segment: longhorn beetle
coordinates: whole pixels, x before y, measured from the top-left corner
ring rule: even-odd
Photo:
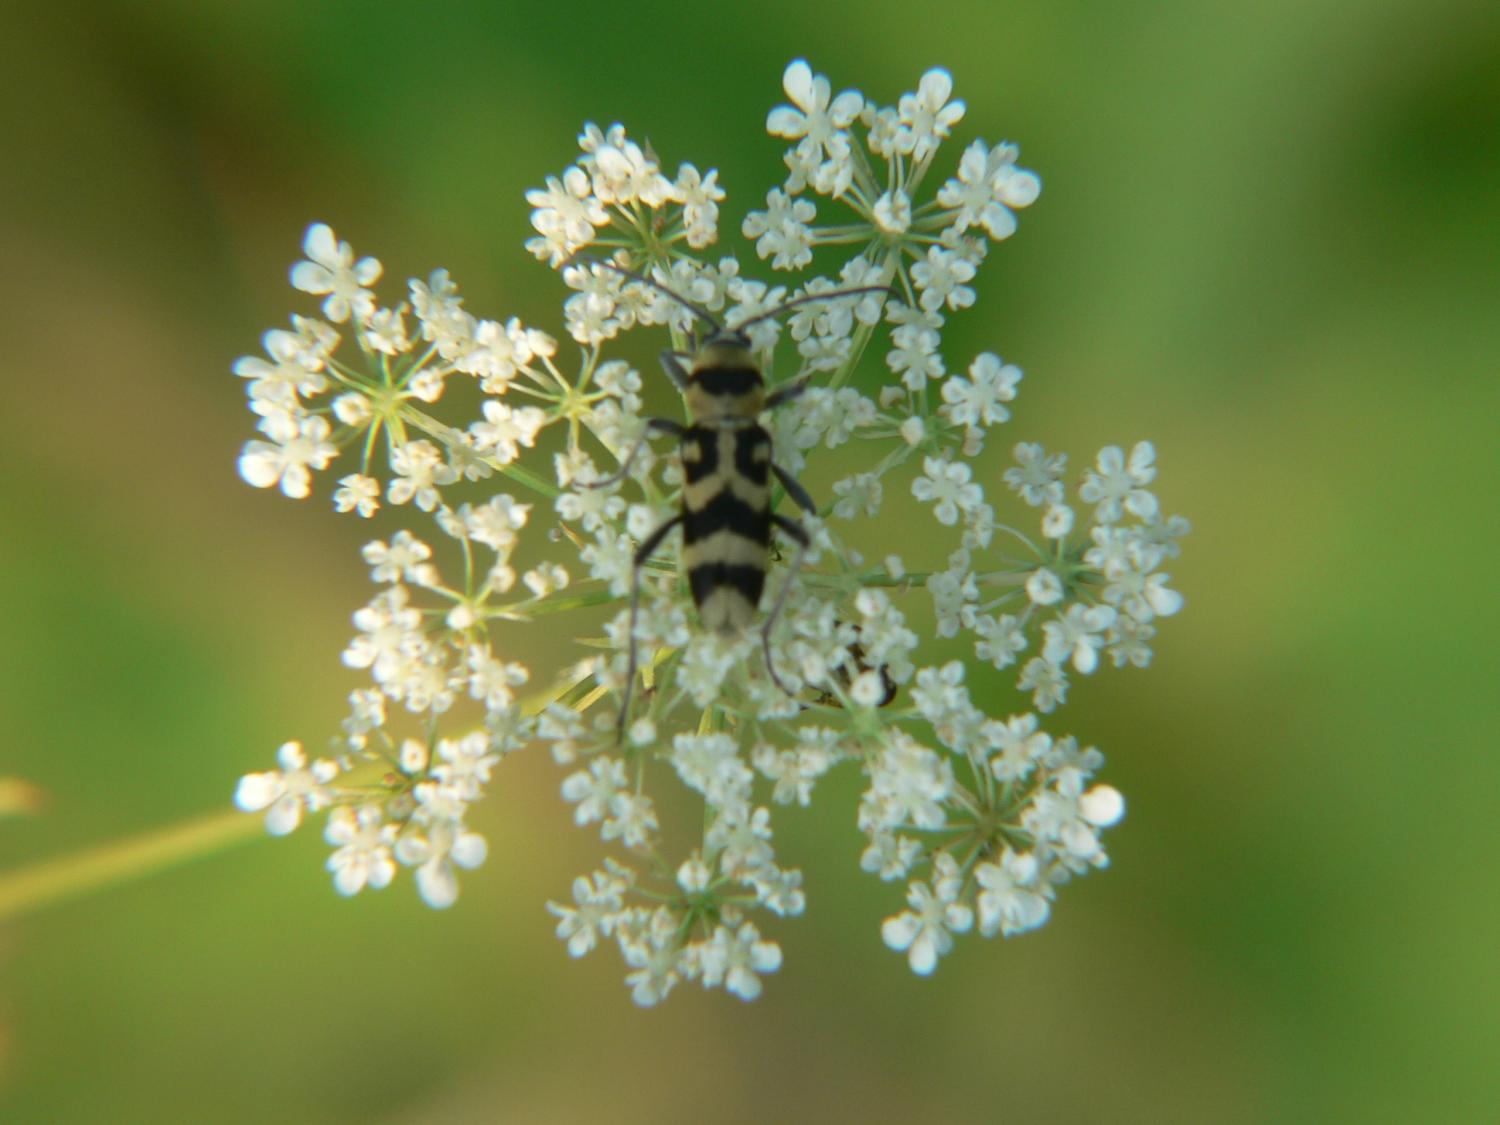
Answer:
[[[675,527],[683,530],[683,563],[702,625],[726,635],[736,635],[750,624],[763,594],[773,525],[798,547],[791,569],[796,572],[811,541],[797,521],[772,511],[769,477],[773,474],[797,506],[810,515],[816,506],[800,483],[773,460],[772,437],[758,422],[759,414],[794,399],[809,387],[811,373],[768,392],[746,329],[796,305],[872,292],[891,292],[887,286],[871,286],[804,295],[729,328],[700,306],[647,277],[606,261],[585,257],[587,262],[662,292],[705,323],[710,334],[687,355],[664,349],[659,361],[684,398],[689,420],[686,425],[661,417],[646,418],[645,429],[613,476],[579,485],[592,488],[608,487],[625,477],[651,432],[666,432],[677,438],[684,475],[681,511],[655,529],[638,547],[633,558],[627,676],[618,725],[622,733],[628,717],[637,666],[637,630],[641,568]],[[790,590],[790,578],[781,588],[760,632],[768,672],[777,686],[790,695],[772,660],[770,636]]]

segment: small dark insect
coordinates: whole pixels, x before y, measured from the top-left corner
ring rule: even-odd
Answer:
[[[630,643],[626,686],[619,719],[621,731],[627,721],[637,669],[636,635],[641,568],[675,527],[683,528],[683,560],[693,599],[704,627],[735,636],[752,623],[765,585],[773,526],[798,547],[792,570],[799,568],[810,538],[799,522],[772,511],[770,481],[772,474],[802,511],[812,513],[816,507],[804,488],[773,460],[772,437],[757,421],[760,413],[790,401],[808,389],[810,375],[768,391],[746,329],[799,304],[889,290],[883,285],[804,295],[729,329],[706,310],[649,278],[606,261],[585,258],[590,264],[659,290],[703,321],[710,331],[690,355],[665,350],[660,357],[663,368],[683,395],[689,424],[656,417],[645,419],[645,429],[616,474],[583,487],[607,487],[626,476],[646,439],[654,432],[666,432],[677,438],[685,477],[681,511],[649,534],[635,552],[630,605]],[[790,585],[783,584],[760,632],[768,673],[780,689],[791,694],[775,669],[770,643],[771,631],[785,604]]]
[[[841,688],[847,690],[856,676],[868,671],[878,671],[882,690],[882,697],[877,707],[885,707],[894,701],[899,691],[899,687],[883,664],[877,668],[867,662],[865,649],[856,641],[848,646],[848,652],[855,670],[842,666],[834,670],[834,676]],[[821,705],[837,707],[843,706],[838,698],[832,691],[822,691],[816,701]],[[852,625],[853,629],[858,633],[859,625]]]

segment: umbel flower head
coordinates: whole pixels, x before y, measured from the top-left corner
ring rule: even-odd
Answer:
[[[334,889],[347,896],[387,886],[405,866],[426,903],[447,908],[487,849],[467,818],[513,753],[545,746],[562,770],[561,795],[578,825],[598,832],[608,854],[548,908],[571,956],[615,944],[634,1000],[653,1005],[686,980],[754,999],[783,956],[770,934],[805,907],[801,873],[776,850],[775,811],[824,803],[821,780],[836,770],[863,778],[858,807],[829,810],[865,836],[861,870],[895,885],[880,935],[918,974],[930,974],[960,934],[1014,936],[1042,925],[1064,883],[1108,862],[1100,834],[1124,814],[1121,794],[1096,780],[1104,756],[1070,735],[1043,728],[1080,681],[1112,669],[1147,667],[1158,622],[1183,606],[1165,571],[1189,525],[1157,502],[1152,444],[1108,446],[1071,479],[1065,455],[1014,440],[1008,468],[982,455],[995,430],[1010,426],[1023,371],[994,352],[955,356],[943,344],[948,321],[976,306],[981,265],[1041,190],[1012,143],[950,142],[966,116],[946,70],[930,70],[892,106],[841,90],[800,59],[787,67],[766,131],[786,141],[786,178],[739,225],[745,243],[720,249],[718,172],[665,165],[621,125],[584,126],[575,162],[527,194],[535,235],[526,246],[567,288],[558,323],[573,345],[517,320],[470,313],[448,271],[436,269],[392,296],[375,290],[384,270],[320,223],[309,227],[291,283],[322,303],[264,336],[265,356],[238,360],[259,431],[239,458],[246,482],[305,499],[325,472],[336,511],[394,523],[362,551],[374,591],[355,612],[343,663],[365,675],[330,751],[310,761],[298,742],[282,746],[277,769],[244,777],[235,799],[277,835],[324,811]],[[703,629],[678,537],[656,533],[704,497],[685,498],[684,458],[646,413],[638,356],[669,348],[690,368],[706,327],[741,325],[777,408],[713,422],[734,455],[755,447],[745,427],[764,426],[779,485],[756,492],[743,465],[708,478],[754,519],[778,522],[772,548],[734,556],[766,581],[753,628]],[[578,656],[564,667],[532,668],[523,659],[539,629],[576,638]]]

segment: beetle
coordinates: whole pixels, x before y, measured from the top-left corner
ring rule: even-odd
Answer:
[[[798,521],[771,510],[771,477],[804,513],[813,513],[816,505],[801,484],[774,460],[771,435],[759,423],[759,414],[791,401],[809,388],[812,373],[770,390],[752,349],[748,327],[804,303],[892,290],[885,286],[868,286],[804,295],[728,328],[703,307],[647,277],[608,261],[585,257],[587,263],[656,289],[705,322],[710,332],[688,355],[665,349],[659,362],[684,399],[688,423],[652,416],[615,475],[579,486],[601,489],[624,479],[649,436],[662,431],[677,439],[684,476],[680,511],[653,530],[637,548],[633,558],[627,674],[618,727],[622,732],[628,716],[637,667],[637,630],[641,568],[675,528],[683,529],[682,562],[702,625],[727,636],[738,635],[752,623],[765,587],[773,527],[796,545],[795,573],[811,540]],[[760,632],[770,679],[784,692],[792,694],[776,670],[770,644],[771,633],[789,594],[790,580],[782,586]]]

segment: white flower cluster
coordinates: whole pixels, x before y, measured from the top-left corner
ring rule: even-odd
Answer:
[[[583,130],[577,162],[527,195],[536,234],[526,246],[570,287],[560,320],[581,350],[576,365],[562,364],[554,339],[513,319],[480,320],[466,310],[446,270],[411,280],[400,304],[381,306],[374,290],[383,270],[318,223],[308,230],[292,285],[322,299],[322,319],[300,316],[264,337],[266,356],[239,360],[260,432],[239,459],[246,481],[300,499],[336,460],[348,466],[331,493],[336,510],[368,517],[408,506],[432,521],[369,542],[363,556],[378,591],[356,614],[344,664],[367,673],[330,754],[311,763],[297,742],[282,747],[279,769],[243,778],[235,799],[280,835],[325,809],[333,884],[343,894],[386,886],[407,865],[428,904],[447,907],[487,847],[464,819],[507,754],[540,742],[563,768],[562,799],[617,852],[550,908],[571,955],[614,941],[636,1002],[653,1005],[684,980],[754,998],[783,955],[759,927],[803,912],[802,874],[777,858],[772,810],[812,804],[820,779],[835,769],[859,770],[866,782],[857,813],[865,872],[908,883],[906,902],[881,928],[886,943],[927,974],[961,931],[1012,936],[1043,924],[1062,883],[1108,861],[1099,834],[1124,814],[1121,795],[1094,780],[1103,756],[1038,722],[1065,702],[1071,677],[1150,662],[1156,621],[1182,607],[1164,570],[1188,524],[1160,510],[1151,443],[1104,449],[1070,494],[1064,457],[1023,441],[1003,472],[981,457],[990,430],[1009,422],[1023,372],[986,351],[950,372],[941,344],[946,318],[975,305],[978,267],[1041,190],[1012,145],[971,141],[946,180],[932,181],[939,151],[966,111],[945,71],[933,69],[893,107],[844,91],[796,60],[766,129],[789,142],[786,179],[741,228],[773,270],[806,270],[816,254],[840,256],[835,269],[784,286],[742,276],[737,258],[695,256],[718,241],[718,174],[683,163],[673,178],[621,125]],[[856,471],[830,481],[818,512],[796,517],[811,540],[799,570],[768,558],[766,663],[759,638],[703,631],[671,539],[637,564],[638,547],[682,506],[682,468],[665,448],[653,450],[628,333],[690,355],[707,315],[746,328],[766,370],[810,388],[762,418],[782,470],[815,474],[822,450],[857,449]],[[880,563],[868,563],[850,542],[898,494],[931,511]],[[539,675],[520,661],[530,625],[566,612],[582,659]],[[685,788],[702,807],[687,854],[668,855],[662,785]],[[1018,666],[1015,696],[986,711],[969,694],[977,669]],[[471,416],[452,421],[432,412],[455,377],[473,379]],[[933,660],[933,640],[966,634],[974,663]],[[998,498],[1041,514],[1034,535],[999,520]],[[799,359],[772,363],[783,331]],[[846,209],[837,224],[818,223],[819,205]],[[634,705],[616,726],[632,666]],[[640,587],[634,631],[626,597]]]

